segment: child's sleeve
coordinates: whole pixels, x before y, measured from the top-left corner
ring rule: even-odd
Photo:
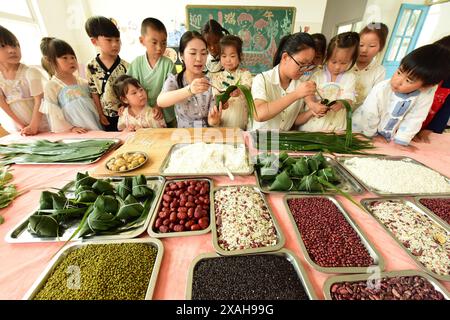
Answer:
[[[30,92],[30,95],[33,97],[41,95],[44,91],[43,83],[44,79],[42,73],[38,70],[35,68],[33,68],[29,67],[25,75],[26,80],[28,84]]]
[[[383,85],[380,83],[372,89],[361,107],[358,108],[353,115],[352,120],[353,131],[362,133],[368,137],[373,137],[377,132],[379,124],[381,120],[382,101]]]
[[[375,76],[373,85],[375,86],[377,84],[385,80],[386,74],[386,69],[382,66],[380,65]]]
[[[424,121],[425,120],[432,105],[435,92],[437,88],[436,86],[425,93],[423,93],[418,97],[414,107],[408,112],[402,120],[398,129],[393,138],[395,143],[402,145],[409,145],[410,142],[414,137],[420,130]]]
[[[94,76],[94,69],[93,65],[89,63],[86,68],[86,76],[88,83],[89,89],[92,94],[100,94],[99,91],[96,86]]]
[[[123,115],[119,116],[118,123],[117,125],[118,131],[122,131],[126,129],[126,122],[125,117],[126,116]]]
[[[44,89],[44,98],[43,102],[40,107],[39,111],[47,116],[51,132],[56,133],[65,132],[70,130],[74,127],[70,123],[66,121],[62,110],[58,103],[58,95],[60,88],[58,84],[51,81],[47,83]]]
[[[248,71],[244,71],[241,78],[241,84],[245,85],[246,86],[250,89],[251,89],[253,80],[252,74]]]
[[[264,75],[260,72],[253,80],[251,90],[252,95],[255,100],[257,99],[260,100],[264,101],[268,101],[266,89],[267,83],[265,86],[265,82]]]

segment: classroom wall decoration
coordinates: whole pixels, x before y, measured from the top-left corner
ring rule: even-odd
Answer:
[[[240,36],[243,41],[244,58],[241,67],[249,69],[254,75],[272,68],[272,62],[278,45],[282,37],[293,32],[296,7],[273,7],[251,6],[217,6],[195,5],[188,5],[186,8],[186,25],[188,30],[195,30],[200,32],[203,25],[211,19],[215,19],[217,21],[232,34]]]

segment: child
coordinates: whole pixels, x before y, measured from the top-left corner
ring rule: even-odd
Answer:
[[[428,115],[422,126],[421,131],[416,135],[415,140],[426,142],[428,143],[430,134],[434,132],[435,133],[442,134],[446,128],[450,117],[450,65],[449,68],[446,79],[440,83],[435,93],[434,99]],[[435,42],[435,43],[448,51],[448,55],[450,55],[450,36],[447,36]]]
[[[179,50],[183,64],[183,70],[177,75],[169,75],[157,100],[158,105],[164,108],[175,104],[175,109],[178,125],[181,128],[219,126],[222,113],[222,105],[220,104],[218,110],[215,106],[215,101],[210,84],[209,79],[205,77],[203,71],[205,66],[207,54],[207,45],[205,40],[197,31],[188,31],[183,34],[180,40]]]
[[[362,104],[372,88],[378,83],[384,80],[386,72],[384,67],[380,63],[377,58],[378,54],[384,49],[389,31],[388,27],[382,23],[371,23],[360,31],[360,44],[359,48],[360,52],[356,63],[352,70],[356,77],[356,98],[355,107],[357,108]]]
[[[313,39],[309,34],[299,32],[294,34],[284,36],[280,41],[279,45],[275,54],[272,69],[259,74],[254,79],[252,85],[252,93],[255,103],[256,110],[255,119],[252,124],[252,130],[262,129],[287,131],[291,130],[296,121],[303,106],[305,96],[315,95],[316,85],[310,81],[304,81],[302,78],[303,74],[314,69],[313,61],[315,56],[315,47]]]
[[[315,44],[316,54],[314,59],[313,64],[319,67],[320,68],[322,68],[326,54],[327,41],[325,35],[324,35],[320,33],[316,33],[311,35],[313,39]]]
[[[13,132],[18,131],[23,135],[34,135],[40,132],[44,132],[48,131],[48,124],[46,120],[39,111],[43,94],[43,77],[40,71],[20,63],[21,57],[21,51],[19,43],[16,37],[8,30],[0,25],[0,110],[2,111],[3,125],[7,131]]]
[[[445,49],[435,44],[418,48],[403,58],[399,68],[391,79],[380,82],[371,91],[362,106],[358,108],[353,117],[353,131],[361,132],[365,135],[371,137],[378,133],[384,137],[387,141],[394,140],[395,143],[406,146],[420,129],[430,109],[436,89],[435,85],[448,76],[448,69],[442,67],[448,58],[448,54]]]
[[[173,105],[163,109],[161,114],[161,109],[157,104],[157,98],[169,74],[175,73],[175,64],[168,58],[163,56],[167,45],[167,32],[163,23],[157,19],[153,18],[147,18],[142,21],[141,30],[140,42],[146,49],[146,54],[136,58],[131,64],[127,74],[135,78],[140,82],[147,93],[149,106],[157,109],[158,113],[157,117],[158,119],[163,117],[168,127],[171,128],[176,128],[176,120]]]
[[[147,95],[145,90],[141,85],[138,80],[126,75],[121,75],[116,81],[113,88],[116,95],[126,107],[119,118],[118,125],[118,131],[135,131],[141,128],[163,128],[167,126],[162,118],[158,120],[156,119],[157,109],[148,107],[147,102]]]
[[[206,66],[206,70],[209,74],[219,72],[223,70],[223,66],[221,65],[220,58],[221,49],[220,48],[220,42],[221,38],[225,35],[229,35],[229,32],[225,29],[215,20],[211,19],[204,25],[201,31],[202,36],[204,37],[207,43],[208,55]]]
[[[221,53],[220,56],[220,61],[225,70],[217,73],[210,74],[211,82],[213,86],[213,91],[214,95],[220,94],[219,93],[218,89],[222,91],[226,90],[228,86],[236,84],[239,80],[239,83],[246,86],[250,89],[252,82],[252,76],[250,72],[239,68],[242,57],[242,41],[238,36],[228,35],[222,38],[220,42]],[[244,130],[246,130],[248,119],[247,104],[244,96],[240,90],[235,90],[230,95],[228,110],[222,110],[221,125],[223,127],[238,127]]]
[[[121,46],[120,33],[115,24],[109,19],[100,16],[96,16],[88,19],[85,25],[85,29],[93,45],[99,49],[100,53],[88,63],[86,73],[91,93],[99,114],[100,114],[100,121],[107,131],[117,131],[118,113],[120,102],[116,97],[111,86],[119,76],[126,74],[129,64],[120,58],[119,54]]]
[[[78,68],[77,58],[74,51],[70,45],[62,40],[54,38],[43,38],[41,42],[41,50],[43,55],[42,64],[51,77],[50,81],[46,85],[44,91],[44,101],[41,107],[40,111],[46,114],[48,118],[51,131],[56,133],[68,131],[79,133],[84,133],[90,130],[103,130],[99,120],[99,114],[97,110],[90,94],[88,85],[86,81],[74,75]]]
[[[313,74],[311,81],[315,81],[321,97],[330,101],[341,99],[347,100],[352,105],[355,99],[355,77],[353,73],[349,71],[356,62],[358,56],[359,36],[356,32],[347,32],[338,35],[331,40],[328,47],[323,71],[322,69]],[[305,99],[307,106],[306,111],[300,115],[299,123],[301,123],[299,130],[312,132],[319,131],[342,131],[346,129],[346,110],[341,102],[336,103],[329,108],[326,108],[325,112],[316,112],[323,106],[320,102],[318,97],[310,96]]]

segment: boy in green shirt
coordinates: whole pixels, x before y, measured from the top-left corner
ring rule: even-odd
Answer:
[[[139,39],[141,43],[146,49],[146,54],[138,57],[132,62],[128,71],[128,75],[138,79],[146,91],[148,96],[148,105],[152,107],[158,107],[156,101],[158,96],[162,89],[164,83],[170,73],[175,73],[175,65],[170,59],[164,56],[167,45],[167,32],[165,26],[160,20],[153,18],[147,18],[143,20],[141,27],[141,35]],[[177,128],[174,106],[167,108],[163,108],[164,120],[169,128]]]

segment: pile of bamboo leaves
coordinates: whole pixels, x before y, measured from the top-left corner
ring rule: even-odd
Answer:
[[[360,135],[352,134],[351,144],[347,144],[348,140],[347,134],[340,134],[324,132],[289,132],[267,131],[253,131],[251,133],[256,149],[270,151],[274,150],[299,152],[306,151],[304,152],[313,151],[329,153],[350,154],[366,154],[363,152],[374,148],[372,141]]]
[[[117,234],[139,228],[147,219],[154,196],[153,190],[147,186],[147,179],[142,175],[131,177],[126,177],[115,186],[108,180],[96,179],[86,174],[78,173],[76,179],[56,193],[45,191],[41,194],[39,209],[28,219],[28,231],[32,234],[39,237],[60,237],[71,225],[78,224],[78,228],[72,236],[84,237],[98,235],[108,235]]]
[[[81,140],[77,142],[66,143],[62,141],[51,142],[46,140],[38,140],[31,143],[15,143],[7,145],[0,145],[0,164],[23,163],[83,163],[90,162],[101,156],[111,148],[115,144],[115,140],[99,139]]]
[[[10,171],[9,167],[0,166],[0,210],[7,207],[16,197],[20,195],[15,186],[9,182],[14,178]],[[0,224],[4,223],[4,218],[0,215]]]

